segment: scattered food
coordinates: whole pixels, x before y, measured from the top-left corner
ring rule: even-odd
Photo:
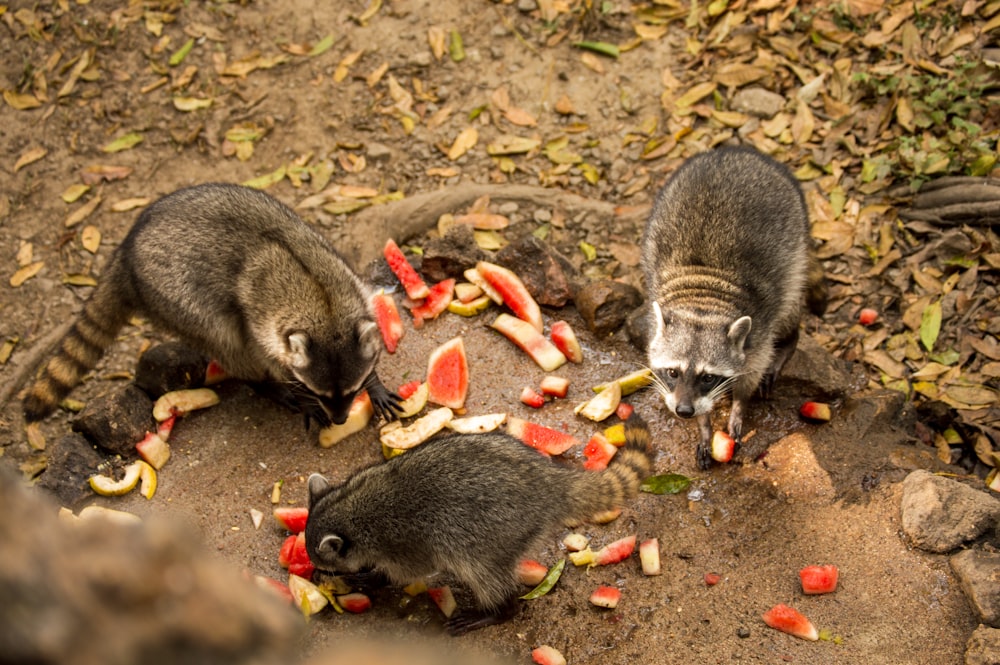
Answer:
[[[647,576],[655,576],[661,574],[661,568],[658,538],[650,538],[640,543],[639,548],[639,554],[642,572]]]
[[[589,567],[617,563],[629,557],[635,549],[637,537],[633,535],[615,541],[606,545],[600,550],[595,552],[588,547],[586,549],[568,554],[572,563],[577,566],[587,565]]]
[[[878,311],[872,308],[864,308],[859,311],[858,320],[860,324],[867,327],[872,325],[878,320]]]
[[[561,320],[552,323],[550,330],[550,336],[553,343],[571,362],[578,364],[583,361],[583,356],[582,349],[573,330],[567,322]]]
[[[569,380],[563,377],[552,376],[544,376],[540,384],[540,389],[542,394],[554,397],[565,398],[568,393]]]
[[[90,487],[97,493],[103,496],[120,496],[132,491],[138,485],[140,478],[141,468],[140,464],[145,464],[141,461],[136,461],[125,467],[123,477],[117,480],[107,475],[99,474],[92,475],[88,480]]]
[[[538,598],[545,595],[552,590],[560,578],[565,567],[566,559],[560,559],[553,567],[546,572],[544,576],[534,588],[526,594],[520,597],[524,600],[530,600]]]
[[[705,585],[710,587],[718,584],[722,580],[721,575],[714,573],[705,573],[703,578]]]
[[[621,591],[615,587],[601,585],[591,595],[589,599],[591,604],[601,608],[613,609],[617,607],[621,597]]]
[[[463,409],[468,389],[469,373],[463,339],[459,336],[441,345],[430,354],[427,373],[428,401],[456,410]]]
[[[395,300],[392,295],[380,291],[371,298],[376,322],[379,328],[387,353],[394,353],[403,334],[404,330]]]
[[[507,432],[528,445],[549,455],[559,455],[580,442],[571,435],[557,430],[518,418],[510,417],[507,424]]]
[[[531,653],[533,662],[539,665],[566,665],[567,662],[564,656],[559,651],[552,647],[547,645],[543,645],[534,649]]]
[[[436,319],[441,313],[448,309],[453,297],[453,292],[455,283],[454,279],[449,278],[441,281],[431,287],[427,296],[420,304],[411,309],[414,328],[421,328],[424,321]]]
[[[383,250],[383,254],[391,270],[400,282],[409,298],[416,301],[427,297],[430,291],[426,284],[405,257],[396,242],[390,238],[386,243]]]
[[[612,382],[603,390],[588,401],[580,404],[574,410],[574,412],[595,422],[599,422],[604,420],[616,412],[622,396],[621,386],[616,382]]]
[[[612,382],[601,384],[593,387],[592,390],[599,393],[607,388],[612,383],[616,383],[620,386],[622,396],[626,396],[631,394],[644,387],[652,382],[652,371],[646,367],[619,378]]]
[[[489,307],[490,303],[492,302],[488,296],[483,295],[468,302],[463,302],[458,299],[452,300],[447,307],[448,311],[461,316],[470,317],[477,315]]]
[[[807,419],[825,422],[831,420],[831,410],[828,404],[819,402],[807,401],[800,408],[800,414]]]
[[[136,444],[136,449],[141,458],[149,464],[153,469],[158,470],[162,468],[170,458],[170,447],[168,443],[156,433],[147,433],[143,440]]]
[[[634,407],[630,404],[625,402],[620,402],[618,407],[616,410],[616,416],[623,421],[628,419],[634,411]]]
[[[358,592],[341,595],[336,597],[337,604],[346,611],[357,614],[365,612],[370,609],[372,604],[370,598],[365,594]]]
[[[404,397],[402,393],[403,387],[396,393],[405,399],[400,405],[400,410],[398,414],[400,418],[412,417],[424,409],[428,401],[429,395],[429,386],[427,382],[414,382],[417,386],[412,390],[408,390],[408,395]]]
[[[565,364],[567,359],[553,344],[526,322],[502,312],[490,327],[500,332],[516,345],[524,351],[546,372],[551,372]]]
[[[583,451],[585,459],[584,468],[589,471],[600,471],[606,469],[613,456],[617,453],[618,449],[614,444],[610,443],[606,437],[600,433],[595,433],[585,446]]]
[[[516,573],[519,581],[528,586],[537,586],[545,577],[548,572],[548,568],[536,560],[524,559],[519,562],[516,569]]]
[[[457,604],[455,600],[452,592],[449,586],[428,588],[427,593],[439,608],[446,618],[450,618],[457,608]]]
[[[588,545],[588,539],[585,535],[578,533],[570,533],[563,539],[563,543],[567,550],[573,552],[584,550]]]
[[[308,617],[322,610],[329,602],[326,596],[321,592],[317,586],[308,580],[292,573],[289,577],[288,587],[293,599],[294,604],[300,609],[304,616]]]
[[[829,593],[836,590],[838,581],[839,573],[838,568],[834,565],[810,565],[800,570],[799,573],[803,593],[809,595],[815,595]]]
[[[528,323],[541,335],[543,324],[540,308],[519,277],[506,268],[489,262],[481,261],[476,266],[476,271],[499,295],[503,300],[504,305],[511,309],[518,318]]]
[[[386,447],[398,450],[406,450],[414,447],[425,441],[445,427],[448,422],[453,418],[453,411],[447,407],[442,407],[432,411],[405,427],[401,425],[397,420],[383,427],[380,433],[380,441]]]
[[[545,397],[529,387],[524,387],[520,396],[520,401],[528,406],[535,408],[540,408],[545,405],[546,402]]]
[[[286,506],[284,507],[275,507],[273,510],[273,516],[283,528],[294,534],[304,531],[308,516],[308,508],[304,507],[296,507]]]
[[[362,391],[354,400],[348,412],[347,418],[343,424],[332,424],[320,430],[318,440],[321,447],[327,448],[332,446],[349,436],[364,429],[370,422],[374,412],[370,398],[367,391]]]
[[[714,432],[711,444],[711,456],[716,462],[727,463],[732,459],[735,447],[735,442],[729,434],[720,430]]]
[[[446,423],[447,427],[458,433],[483,433],[493,431],[500,427],[507,419],[507,413],[494,413],[484,415],[460,418],[454,418]]]
[[[215,391],[209,388],[196,388],[168,392],[159,397],[154,404],[153,415],[156,421],[164,421],[174,415],[183,415],[191,411],[213,406],[219,403],[219,398]]]
[[[803,615],[792,607],[782,604],[777,604],[762,615],[764,622],[770,627],[806,640],[815,641],[819,639],[819,633],[810,621]]]

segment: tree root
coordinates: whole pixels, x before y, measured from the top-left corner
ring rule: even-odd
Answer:
[[[1000,179],[992,178],[962,177],[945,177],[922,184],[916,195],[909,196],[910,206],[900,209],[900,217],[906,220],[919,220],[942,226],[954,226],[964,224],[976,226],[997,224],[1000,220]],[[890,193],[899,195],[899,189]]]

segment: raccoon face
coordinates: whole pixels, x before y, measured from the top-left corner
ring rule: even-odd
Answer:
[[[335,526],[336,519],[331,513],[337,509],[331,503],[336,500],[335,496],[327,496],[336,489],[322,475],[313,473],[308,479],[309,501],[309,516],[305,530],[306,549],[310,559],[318,568],[327,571],[345,573],[355,572],[361,568],[360,563],[353,561],[354,549],[351,542],[341,529]]]
[[[362,320],[347,333],[346,338],[329,335],[327,339],[315,338],[305,331],[293,331],[286,335],[287,362],[292,375],[314,394],[333,422],[339,424],[345,422],[353,401],[374,369],[380,351],[377,326],[372,320]]]
[[[743,372],[745,342],[752,322],[746,315],[727,325],[686,316],[664,315],[658,303],[654,301],[651,308],[654,317],[653,334],[649,344],[648,355],[649,364],[655,376],[654,385],[663,397],[666,405],[676,416],[690,418],[709,413],[720,396],[726,392],[733,380]]]

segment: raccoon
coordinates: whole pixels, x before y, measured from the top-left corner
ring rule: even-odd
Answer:
[[[265,394],[305,414],[323,426],[344,422],[356,393],[367,388],[378,414],[391,419],[400,399],[384,387],[375,372],[381,341],[369,302],[370,288],[352,271],[331,245],[285,205],[263,192],[242,186],[212,183],[185,188],[165,196],[146,208],[111,258],[77,320],[24,399],[24,413],[28,422],[45,418],[97,362],[130,318],[138,314],[218,361],[230,376],[248,381]]]
[[[728,432],[739,444],[748,400],[758,389],[768,395],[780,370],[796,348],[807,282],[813,282],[811,308],[821,312],[822,268],[811,254],[808,212],[800,186],[784,165],[750,147],[716,149],[688,159],[668,180],[658,194],[646,226],[642,246],[642,261],[648,295],[647,354],[657,387],[670,411],[682,418],[697,418],[700,438],[696,458],[701,469],[710,467],[711,412],[717,400],[728,391],[733,395]]]
[[[636,496],[641,481],[650,473],[649,432],[645,422],[635,413],[625,424],[626,443],[603,472],[591,472],[559,465],[506,433],[459,434],[433,439],[391,460],[359,471],[340,485],[332,485],[318,473],[309,477],[309,515],[305,531],[306,548],[313,563],[321,570],[344,573],[368,572],[379,574],[400,585],[438,572],[448,572],[468,587],[475,599],[476,608],[455,613],[446,626],[453,635],[510,619],[516,612],[519,587],[515,569],[520,559],[561,524],[579,521],[615,507]]]

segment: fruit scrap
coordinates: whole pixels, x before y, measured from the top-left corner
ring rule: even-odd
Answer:
[[[284,507],[275,507],[273,510],[273,516],[282,527],[294,534],[304,531],[308,516],[308,508],[304,507],[298,507],[286,506]]]
[[[567,662],[564,656],[556,649],[548,645],[542,645],[534,649],[531,652],[533,662],[539,665],[566,665]]]
[[[206,386],[214,385],[221,382],[227,378],[226,370],[214,359],[209,361],[206,370],[204,382]]]
[[[595,392],[601,392],[613,383],[617,383],[620,387],[622,396],[627,396],[648,385],[652,382],[652,371],[646,367],[619,378],[614,381],[598,385],[591,388]]]
[[[291,560],[292,551],[295,547],[297,538],[297,534],[287,536],[279,550],[278,559],[279,564],[283,568],[287,569]]]
[[[337,604],[345,610],[349,612],[357,614],[365,612],[370,609],[372,604],[370,598],[365,594],[358,592],[341,595],[336,597]]]
[[[401,418],[411,417],[423,410],[427,403],[429,395],[429,385],[425,382],[417,382],[417,387],[406,397],[400,405],[400,410],[397,415]]]
[[[210,388],[196,388],[168,392],[158,398],[154,405],[153,414],[156,421],[161,422],[174,415],[184,415],[190,411],[210,407],[219,403],[219,396]]]
[[[469,370],[462,337],[458,336],[438,347],[430,354],[427,373],[428,398],[430,402],[458,410],[464,406],[469,382]]]
[[[169,459],[170,455],[170,445],[156,433],[147,433],[143,440],[136,444],[136,449],[141,458],[156,470],[161,469]]]
[[[704,573],[703,580],[705,585],[710,587],[718,584],[721,580],[721,575],[714,573]]]
[[[90,487],[97,493],[103,496],[121,496],[131,491],[136,487],[140,480],[141,468],[140,464],[146,464],[141,461],[136,461],[125,467],[123,477],[118,480],[106,475],[100,474],[91,475],[88,480]]]
[[[476,265],[477,272],[500,296],[507,307],[511,309],[518,318],[527,322],[540,334],[543,329],[543,323],[540,308],[519,277],[506,268],[489,262],[481,261]]]
[[[156,470],[151,465],[144,461],[137,461],[140,466],[140,494],[149,501],[154,495],[158,486]]]
[[[466,303],[457,299],[450,302],[447,307],[449,312],[462,316],[469,317],[476,316],[487,308],[491,302],[490,297],[483,295]]]
[[[279,552],[279,564],[288,568],[290,574],[307,579],[311,578],[315,569],[307,553],[304,532],[286,538]]]
[[[711,456],[716,462],[725,463],[730,462],[734,454],[735,444],[734,439],[726,432],[718,430],[714,432],[711,444]]]
[[[661,568],[658,538],[651,538],[640,543],[639,548],[639,554],[642,572],[647,576],[655,576],[661,574]]]
[[[831,410],[829,404],[811,401],[806,401],[800,408],[800,414],[805,418],[817,421],[829,421],[831,418]]]
[[[810,565],[800,570],[799,573],[803,594],[812,595],[829,593],[836,590],[838,581],[839,573],[838,568],[834,565]]]
[[[463,272],[465,277],[469,282],[478,287],[494,302],[498,305],[504,305],[503,298],[475,268],[470,268]]]
[[[620,402],[618,407],[616,410],[616,416],[623,421],[628,419],[634,411],[634,407],[630,404],[626,402]]]
[[[482,288],[475,284],[468,282],[460,282],[455,284],[455,296],[461,303],[466,304],[478,299],[485,294]]]
[[[156,434],[165,441],[167,441],[172,433],[172,430],[177,420],[177,416],[176,414],[158,423]]]
[[[582,349],[573,330],[567,322],[561,320],[553,323],[550,329],[550,336],[553,343],[570,361],[577,364],[582,362],[583,358]]]
[[[521,583],[528,586],[537,586],[545,577],[548,571],[548,568],[536,560],[525,559],[518,562],[516,569],[516,576]]]
[[[320,430],[318,439],[321,447],[328,448],[341,441],[352,434],[360,431],[367,426],[374,414],[372,404],[367,391],[362,391],[353,401],[348,413],[347,419],[341,424],[332,424]]]
[[[483,433],[493,431],[500,427],[506,421],[507,413],[494,413],[476,416],[452,419],[445,426],[458,433]]]
[[[527,445],[549,455],[559,455],[580,442],[576,438],[569,434],[518,418],[510,417],[507,424],[507,432]]]
[[[445,616],[446,618],[450,618],[457,608],[457,604],[455,600],[452,592],[449,586],[428,588],[427,593]]]
[[[603,390],[588,401],[580,404],[573,411],[580,415],[596,422],[603,421],[615,412],[620,402],[622,395],[621,386],[616,382],[612,382]]]
[[[549,375],[544,377],[540,383],[540,390],[542,394],[554,397],[565,398],[568,392],[569,380],[563,377],[553,376]]]
[[[390,238],[386,243],[383,250],[383,254],[390,268],[402,285],[408,297],[414,300],[420,300],[428,296],[429,288],[405,257],[396,242]]]
[[[387,353],[394,353],[400,340],[404,334],[404,330],[395,300],[391,294],[387,294],[383,291],[380,291],[372,297],[372,305],[376,322],[380,331]]]
[[[409,584],[402,588],[402,591],[409,596],[414,597],[427,591],[428,589],[426,582],[421,580]]]
[[[412,396],[420,387],[423,382],[419,380],[414,380],[400,386],[397,390],[397,394],[404,400]]]
[[[591,595],[589,600],[594,606],[610,609],[616,608],[621,598],[621,592],[618,588],[601,585]]]
[[[454,279],[449,278],[439,282],[429,289],[429,293],[422,303],[412,308],[410,313],[414,316],[413,324],[415,328],[420,328],[425,320],[433,320],[448,308],[452,300],[455,283]]]
[[[577,566],[587,565],[589,567],[617,563],[629,557],[635,549],[637,537],[633,535],[615,541],[606,545],[602,549],[595,552],[589,548],[577,552],[573,552],[568,555],[572,563]]]
[[[265,589],[274,594],[278,597],[290,603],[295,602],[290,590],[287,585],[277,580],[261,575],[254,575],[253,579],[256,585],[261,588]]]
[[[565,364],[567,360],[565,355],[530,324],[505,313],[501,313],[490,327],[500,332],[516,345],[524,351],[546,372],[551,372]]]
[[[872,325],[878,320],[878,311],[872,308],[864,308],[859,311],[858,320],[860,324],[867,327]]]
[[[607,439],[602,433],[595,433],[585,446],[583,451],[585,459],[584,468],[589,471],[600,471],[605,469],[612,458],[617,452],[618,448],[607,440]]]
[[[524,387],[520,396],[520,401],[525,404],[533,408],[540,408],[545,405],[545,397],[529,387]]]
[[[1000,492],[1000,471],[995,467],[987,476],[985,480],[986,486],[993,491]]]
[[[567,550],[573,552],[584,550],[588,545],[588,539],[584,534],[578,533],[570,533],[563,539],[563,543]]]
[[[520,597],[524,600],[530,600],[538,598],[547,594],[556,584],[560,578],[565,566],[565,559],[560,559],[553,567],[546,572],[544,576],[534,588],[526,594]]]
[[[89,505],[80,510],[77,517],[82,520],[99,519],[107,520],[122,525],[137,525],[142,523],[142,519],[138,516],[129,512],[111,509],[102,506],[94,505]]]
[[[288,586],[293,599],[294,604],[301,610],[304,616],[308,617],[322,610],[329,602],[326,596],[321,592],[317,586],[308,580],[292,573],[289,577]]]
[[[441,407],[416,420],[408,426],[401,426],[398,420],[382,428],[380,435],[380,441],[386,447],[399,450],[406,450],[414,447],[425,441],[445,427],[448,421],[452,420],[453,412],[449,407]]]
[[[767,626],[806,640],[815,641],[819,639],[818,631],[806,617],[793,608],[779,603],[763,614],[762,618]]]
[[[618,423],[605,429],[603,433],[604,437],[613,445],[618,447],[622,446],[626,442],[623,423]]]

